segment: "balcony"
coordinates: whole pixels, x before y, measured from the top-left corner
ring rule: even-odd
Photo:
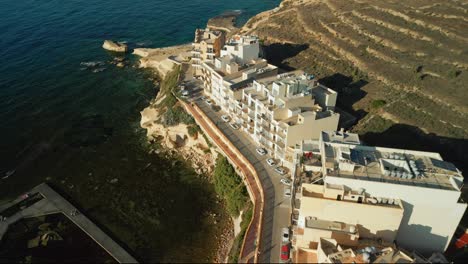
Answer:
[[[202,52],[200,50],[194,49],[196,50],[191,50],[191,53],[194,54],[199,54]]]
[[[275,141],[275,143],[280,149],[284,149],[285,147],[285,143],[281,141]]]
[[[279,129],[276,133],[280,138],[285,139],[286,138],[286,134],[284,133],[282,129]]]

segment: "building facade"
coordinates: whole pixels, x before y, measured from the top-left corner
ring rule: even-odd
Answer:
[[[250,86],[242,90],[241,111],[236,113],[234,120],[241,125],[246,132],[275,158],[280,160],[283,166],[290,168],[296,166],[291,158],[287,158],[288,149],[306,139],[318,139],[322,130],[336,130],[338,126],[339,114],[333,111],[338,93],[318,83],[313,76],[307,74],[302,71],[295,71],[266,78],[254,80]]]
[[[350,224],[362,224],[364,228],[379,238],[392,242],[392,238],[399,246],[416,250],[422,253],[442,252],[446,250],[467,207],[465,203],[460,202],[461,188],[463,184],[463,177],[461,173],[453,164],[444,161],[438,153],[368,146],[361,145],[356,134],[334,131],[336,132],[322,132],[319,141],[301,145],[304,153],[312,150],[318,161],[314,163],[314,167],[321,166],[325,188],[332,186],[339,191],[330,196],[325,191],[323,197],[335,200],[326,202],[333,205],[338,210],[330,210],[317,217],[338,221],[342,220]],[[359,213],[355,209],[356,205],[348,205],[344,208],[339,209],[335,205],[343,200],[347,190],[363,201],[367,200],[371,204],[395,205],[396,201],[401,205],[403,214],[393,218],[389,215],[380,219],[383,212],[376,214],[367,209]],[[303,188],[302,199],[307,202],[301,204],[301,210],[309,210],[312,215],[319,214],[320,210],[303,208],[303,204],[307,205],[312,198],[305,196]],[[391,220],[393,228],[381,226],[375,229],[372,225],[381,225]],[[366,215],[369,219],[358,219],[358,215]],[[361,237],[365,233],[360,230]],[[353,218],[347,218],[348,213]],[[301,222],[299,217],[298,226]]]
[[[195,34],[194,42],[192,43],[191,60],[191,64],[193,68],[193,72],[195,76],[201,75],[201,66],[203,62],[213,62],[215,58],[220,56],[222,49],[225,43],[225,33],[222,31],[208,29],[196,29]]]

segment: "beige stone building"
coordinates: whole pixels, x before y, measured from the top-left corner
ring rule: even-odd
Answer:
[[[443,160],[441,156],[437,153],[361,145],[358,135],[341,131],[322,131],[319,141],[305,140],[296,146],[295,158],[296,162],[300,160],[302,170],[322,173],[315,182],[323,182],[324,185],[303,184],[296,193],[296,199],[299,199],[299,216],[296,223],[299,233],[306,227],[307,217],[316,217],[321,220],[342,222],[356,226],[360,237],[380,239],[389,242],[395,241],[401,246],[426,254],[433,252],[445,252],[463,216],[467,206],[460,198],[463,179],[461,172],[452,164]]]
[[[204,30],[202,29],[196,29],[195,34],[194,42],[192,44],[193,48],[191,52],[191,62],[194,72],[195,76],[201,75],[201,66],[203,62],[214,62],[215,57],[219,57],[222,49],[225,43],[225,35],[224,31],[212,30],[208,28]]]
[[[336,130],[338,126],[339,114],[333,111],[338,93],[318,83],[312,76],[300,71],[295,71],[266,78],[253,80],[253,84],[243,90],[242,101],[242,111],[235,113],[234,118],[252,138],[268,151],[270,155],[279,160],[285,166],[291,168],[295,166],[293,159],[287,156],[288,149],[306,139],[318,139],[322,130]]]

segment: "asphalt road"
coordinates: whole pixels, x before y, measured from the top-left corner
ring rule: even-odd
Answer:
[[[208,105],[199,99],[193,100],[220,129],[226,136],[253,165],[259,176],[264,191],[265,207],[263,213],[263,228],[262,232],[260,254],[258,260],[259,263],[270,262],[276,263],[280,262],[280,248],[282,244],[281,229],[290,226],[291,204],[291,199],[284,196],[284,185],[280,183],[281,176],[274,171],[274,167],[269,166],[266,162],[269,155],[260,156],[256,151],[257,144],[243,131],[232,129],[228,123],[222,121],[220,117],[225,113],[220,110],[216,112]],[[197,98],[197,94],[191,94]]]

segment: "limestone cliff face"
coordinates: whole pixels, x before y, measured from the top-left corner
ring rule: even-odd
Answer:
[[[180,124],[176,126],[166,127],[159,123],[160,117],[163,111],[156,105],[164,99],[165,95],[159,93],[154,102],[153,102],[141,112],[141,119],[140,123],[141,127],[147,130],[147,136],[149,140],[158,139],[164,149],[170,152],[176,152],[177,154],[190,162],[195,170],[198,174],[211,174],[214,168],[217,152],[209,146],[207,142],[201,133],[199,133],[193,137],[188,134],[188,126],[184,124]]]
[[[191,48],[191,44],[189,45],[185,45],[175,46],[163,48],[140,48],[134,49],[133,54],[141,57],[140,60],[140,68],[149,68],[153,69],[158,72],[159,76],[163,78],[169,72],[173,69],[174,65],[187,60],[186,56],[189,56],[189,52]]]
[[[110,40],[105,40],[102,47],[107,50],[117,52],[126,52],[128,51],[128,47],[126,44],[120,43],[115,42]]]

